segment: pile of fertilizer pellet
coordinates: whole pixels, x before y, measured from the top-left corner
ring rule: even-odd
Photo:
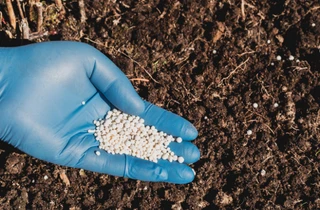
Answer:
[[[176,155],[170,150],[169,145],[172,142],[182,143],[182,139],[180,137],[176,138],[161,131],[159,131],[153,126],[146,126],[143,119],[137,116],[134,116],[123,113],[118,110],[114,109],[109,111],[104,119],[95,120],[94,123],[96,127],[95,130],[90,130],[87,132],[94,133],[96,140],[100,142],[99,148],[105,150],[109,153],[114,154],[125,154],[137,157],[139,158],[156,162],[160,159],[167,160],[171,162],[173,161],[184,162],[184,158]]]

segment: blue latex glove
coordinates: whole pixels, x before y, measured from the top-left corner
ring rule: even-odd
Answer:
[[[0,48],[0,139],[37,158],[57,164],[118,176],[122,176],[147,181],[161,181],[173,183],[188,183],[194,179],[194,174],[191,168],[185,164],[160,160],[157,164],[152,162],[125,155],[112,155],[102,150],[100,157],[95,154],[99,143],[92,134],[87,133],[87,129],[94,129],[93,120],[104,117],[107,111],[113,106],[126,113],[139,116],[145,119],[146,124],[153,125],[158,129],[176,136],[181,136],[185,142],[180,144],[176,143],[171,143],[170,147],[177,155],[185,157],[185,163],[192,163],[198,160],[200,156],[198,148],[189,141],[197,137],[197,131],[190,122],[174,114],[142,100],[135,91],[128,79],[111,61],[96,49],[86,44],[73,42],[48,42],[12,48]]]

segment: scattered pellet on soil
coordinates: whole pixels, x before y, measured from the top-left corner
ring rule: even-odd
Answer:
[[[289,58],[290,61],[293,61],[294,60],[294,56],[290,55]]]
[[[275,58],[279,61],[281,61],[282,57],[279,55]]]
[[[156,162],[160,159],[171,161],[177,161],[180,163],[184,163],[184,158],[176,156],[168,146],[172,142],[182,143],[182,138],[180,137],[174,138],[173,136],[157,130],[154,126],[145,126],[143,119],[137,116],[128,115],[128,114],[120,112],[119,110],[114,109],[109,111],[104,119],[97,120],[93,121],[96,127],[95,130],[88,130],[88,133],[94,133],[96,140],[100,142],[99,148],[104,150],[112,154],[125,154],[137,157],[139,158]],[[100,156],[100,151],[95,151],[96,156]]]
[[[249,136],[252,135],[253,131],[252,133],[252,130],[248,130],[247,132],[247,136],[248,134]]]

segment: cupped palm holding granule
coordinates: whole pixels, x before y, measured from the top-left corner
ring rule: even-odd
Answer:
[[[109,111],[104,119],[95,120],[94,123],[96,127],[95,130],[90,130],[87,132],[93,133],[97,141],[99,141],[99,148],[104,150],[112,154],[125,154],[137,157],[139,158],[156,162],[160,159],[171,161],[169,162],[176,161],[183,163],[185,158],[176,156],[170,149],[169,144],[175,141],[181,144],[182,140],[180,137],[174,138],[173,136],[157,130],[154,126],[146,126],[143,119],[139,117],[120,112],[119,110],[114,109]]]

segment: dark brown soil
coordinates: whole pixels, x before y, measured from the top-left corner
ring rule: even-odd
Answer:
[[[315,1],[264,0],[258,1],[194,1],[136,1],[132,0],[116,1],[95,0],[85,4],[87,20],[82,24],[77,1],[65,1],[66,15],[60,14],[50,1],[46,1],[45,28],[50,34],[32,41],[65,40],[82,41],[94,46],[110,57],[128,76],[141,96],[151,102],[185,117],[194,123],[200,132],[195,144],[201,149],[201,160],[192,165],[198,174],[192,184],[182,185],[142,182],[58,166],[38,160],[22,153],[1,142],[0,147],[0,209],[105,209],[320,209],[320,203],[320,78],[320,5]],[[18,36],[9,25],[4,3],[0,3],[0,9],[3,13],[1,45],[15,42],[7,37],[10,32],[14,38]],[[36,27],[35,20],[29,18],[30,29],[34,31]],[[281,62],[276,59],[277,55],[282,57]],[[253,108],[253,103],[257,103],[259,108]],[[294,60],[289,60],[290,55],[294,55]],[[247,135],[249,129],[254,133]]]

